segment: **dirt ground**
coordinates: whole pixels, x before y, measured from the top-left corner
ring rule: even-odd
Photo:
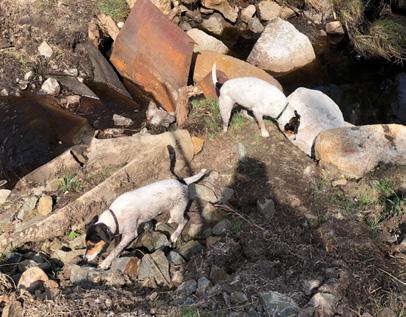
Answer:
[[[54,301],[39,300],[25,292],[20,293],[19,300],[23,300],[24,316],[39,316],[45,314],[56,316],[228,316],[233,313],[250,313],[251,307],[259,307],[258,293],[262,291],[275,291],[289,295],[301,308],[306,305],[317,290],[307,290],[310,281],[319,281],[318,290],[334,294],[338,300],[334,310],[334,316],[361,316],[365,311],[377,317],[384,307],[392,309],[397,316],[404,316],[406,307],[404,289],[399,280],[405,281],[405,250],[400,244],[405,235],[404,227],[405,217],[404,211],[388,213],[386,196],[374,199],[373,195],[380,195],[374,189],[385,180],[387,196],[393,198],[392,187],[397,192],[398,185],[405,180],[406,171],[404,167],[383,166],[359,181],[349,181],[341,187],[332,187],[331,182],[342,177],[321,167],[289,142],[272,122],[267,123],[271,136],[268,140],[260,137],[256,123],[235,114],[229,132],[225,134],[218,132],[220,125],[211,108],[204,102],[196,104],[186,126],[192,133],[207,138],[203,150],[192,162],[191,169],[207,168],[218,173],[218,185],[234,188],[235,193],[228,205],[216,207],[225,212],[232,225],[230,231],[212,246],[202,237],[201,242],[207,246],[203,254],[192,258],[184,267],[184,280],[209,276],[211,267],[215,265],[228,274],[229,280],[224,286],[227,292],[241,291],[248,295],[249,302],[241,305],[231,304],[221,292],[205,299],[197,298],[195,302],[186,308],[180,308],[174,299],[177,292],[165,288],[149,289],[134,283],[119,288],[101,285],[88,289],[71,286],[62,287],[61,292]],[[257,199],[270,198],[275,202],[276,210],[271,219],[265,219],[257,210]],[[200,211],[198,204],[193,204],[190,211]],[[404,196],[399,196],[402,207],[404,207]],[[370,221],[380,215],[375,222]]]

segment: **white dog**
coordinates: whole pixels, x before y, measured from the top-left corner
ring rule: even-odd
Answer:
[[[170,216],[168,223],[177,223],[178,227],[169,239],[174,243],[177,240],[187,222],[184,216],[185,210],[189,201],[189,194],[188,185],[198,181],[205,175],[206,170],[202,169],[198,174],[184,179],[170,179],[162,180],[123,194],[118,197],[111,205],[108,209],[103,212],[99,218],[97,215],[87,227],[86,238],[86,250],[84,258],[88,261],[92,261],[109,245],[115,236],[122,235],[121,242],[113,249],[109,255],[99,266],[102,269],[106,269],[110,266],[112,262],[129,243],[137,237],[137,230],[139,225],[152,219],[164,212],[169,212]]]
[[[269,133],[266,129],[263,119],[264,116],[268,116],[278,120],[287,107],[288,102],[286,97],[278,88],[263,80],[252,77],[241,77],[228,80],[222,85],[218,83],[216,71],[216,64],[213,64],[212,71],[212,82],[219,91],[219,106],[223,124],[223,132],[227,131],[231,113],[236,103],[237,104],[248,110],[252,111],[258,123],[262,137],[269,137]]]

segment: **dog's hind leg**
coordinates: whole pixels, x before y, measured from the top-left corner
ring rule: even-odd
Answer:
[[[178,225],[177,229],[172,234],[169,240],[173,243],[175,243],[182,232],[183,229],[187,222],[187,220],[184,216],[184,213],[187,206],[188,201],[187,200],[183,200],[170,210],[170,218],[168,222],[169,223],[177,223]]]
[[[225,96],[220,95],[219,100],[219,105],[220,113],[223,123],[223,132],[227,132],[228,128],[228,126],[232,110],[234,106],[234,101],[228,97],[223,97]]]
[[[269,133],[266,128],[263,119],[263,115],[256,112],[254,112],[254,115],[258,123],[261,133],[262,137],[268,137],[270,136]]]

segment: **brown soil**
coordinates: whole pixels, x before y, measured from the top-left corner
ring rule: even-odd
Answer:
[[[88,23],[96,11],[94,1],[60,1],[36,0],[32,1],[18,0],[3,0],[0,4],[0,27],[1,31],[0,36],[0,87],[7,89],[10,94],[22,93],[16,84],[17,80],[23,80],[25,73],[31,70],[35,71],[34,83],[27,89],[34,90],[38,89],[39,76],[45,78],[50,75],[63,74],[63,70],[77,69],[84,78],[92,78],[92,71],[90,62],[84,49],[77,44],[86,40]],[[52,59],[47,59],[39,55],[38,47],[45,40],[53,49]]]

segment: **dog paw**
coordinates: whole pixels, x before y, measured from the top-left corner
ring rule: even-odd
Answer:
[[[270,135],[268,131],[261,131],[261,136],[265,138],[271,137],[270,136]]]
[[[107,263],[103,261],[103,262],[98,265],[98,268],[101,270],[106,270],[110,267],[110,263]]]

